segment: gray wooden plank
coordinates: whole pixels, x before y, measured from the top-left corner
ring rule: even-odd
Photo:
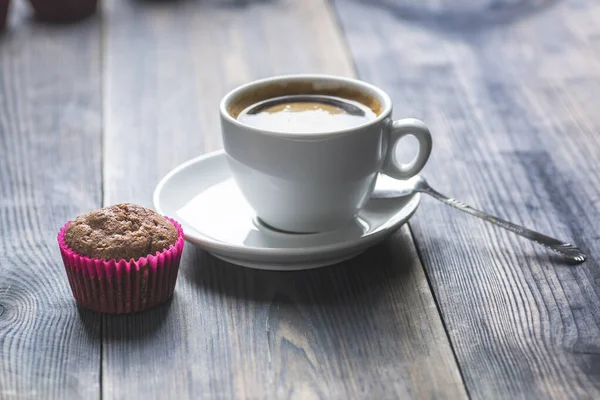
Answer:
[[[77,308],[70,290],[56,241],[57,232],[64,223],[79,214],[99,207],[101,203],[101,154],[100,47],[99,22],[94,19],[70,26],[48,26],[35,23],[25,3],[13,2],[10,28],[0,39],[0,399],[89,399],[100,398],[100,319],[98,315]]]
[[[465,398],[464,389],[438,313],[407,228],[388,242],[345,264],[308,272],[282,273],[256,271],[230,265],[188,245],[173,301],[155,310],[131,316],[107,317],[103,318],[103,396],[110,399],[128,398],[134,392],[141,398],[312,398],[335,399],[360,398]],[[282,2],[171,2],[167,4],[107,1],[105,36],[105,204],[128,200],[151,206],[151,193],[158,180],[174,166],[201,153],[220,148],[218,102],[226,91],[244,82],[269,75],[298,72],[320,72],[353,75],[353,68],[326,2],[320,0]]]
[[[587,251],[591,259],[574,268],[540,247],[427,199],[410,225],[454,347],[469,393],[474,398],[600,398],[600,281],[598,237],[600,186],[600,113],[599,25],[600,5],[592,1],[441,1],[421,2],[381,0],[334,1],[360,76],[388,90],[394,99],[396,115],[421,118],[433,129],[434,151],[424,174],[437,189],[492,213],[560,238],[570,238]]]

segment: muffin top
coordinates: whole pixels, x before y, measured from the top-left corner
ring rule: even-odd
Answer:
[[[70,224],[65,233],[65,242],[70,248],[78,253],[92,258],[124,260],[137,259],[158,252],[175,244],[178,238],[178,232],[174,225],[168,220],[152,210],[129,203],[123,203],[99,209],[78,217]]]

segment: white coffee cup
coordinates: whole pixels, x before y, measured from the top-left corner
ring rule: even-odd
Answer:
[[[415,119],[392,120],[392,101],[383,90],[362,81],[334,76],[306,74],[273,77],[248,83],[229,92],[220,103],[222,138],[234,179],[262,222],[279,230],[302,233],[326,231],[339,228],[353,219],[371,196],[378,174],[383,173],[397,179],[407,179],[417,174],[427,162],[432,148],[431,134],[424,123]],[[305,94],[296,91],[307,90],[312,94],[355,93],[379,105],[377,117],[359,126],[343,130],[314,133],[294,133],[261,129],[247,125],[236,119],[239,109],[250,101],[259,101],[285,94]],[[400,139],[411,134],[419,141],[419,151],[413,160],[406,164],[400,163],[395,156]]]

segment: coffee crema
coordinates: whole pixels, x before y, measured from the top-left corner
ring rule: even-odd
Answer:
[[[377,115],[372,109],[360,102],[340,97],[316,94],[295,94],[270,98],[253,104],[247,107],[237,115],[237,119],[246,125],[260,129],[289,133],[309,134],[314,133],[325,133],[357,127],[375,119]]]

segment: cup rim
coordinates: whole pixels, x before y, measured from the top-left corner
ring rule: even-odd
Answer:
[[[391,99],[385,91],[374,85],[357,79],[334,75],[324,74],[289,74],[285,75],[280,75],[254,80],[236,87],[230,91],[222,98],[219,108],[221,116],[230,123],[247,130],[257,133],[272,136],[286,138],[292,138],[297,140],[327,138],[337,136],[375,125],[379,123],[390,115],[392,110],[392,104]],[[342,129],[324,132],[314,133],[295,133],[269,130],[257,128],[243,123],[239,121],[228,113],[228,107],[234,98],[242,92],[252,87],[274,82],[289,81],[312,81],[310,80],[323,81],[336,81],[364,89],[372,96],[376,94],[375,96],[382,106],[382,111],[376,118],[358,126]]]

